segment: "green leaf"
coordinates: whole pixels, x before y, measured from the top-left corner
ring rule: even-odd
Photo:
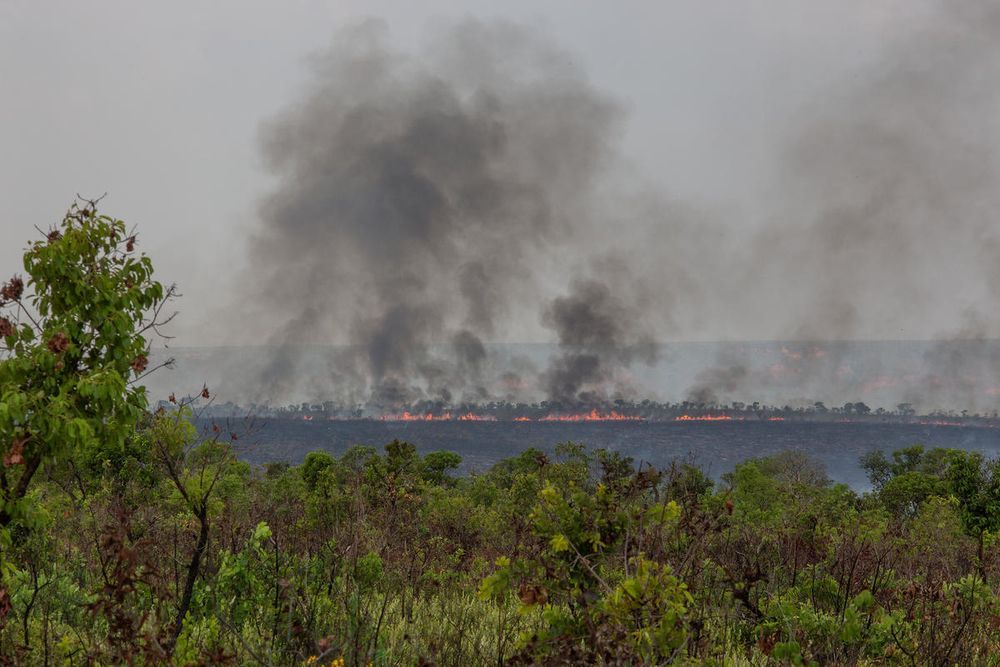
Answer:
[[[571,547],[571,544],[568,538],[562,534],[557,534],[551,538],[550,545],[554,551],[558,553],[561,552],[569,551]]]

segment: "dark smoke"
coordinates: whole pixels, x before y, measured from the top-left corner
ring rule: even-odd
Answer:
[[[264,135],[264,156],[280,184],[261,206],[263,226],[252,242],[253,273],[249,281],[270,325],[279,324],[272,341],[284,347],[280,364],[271,364],[261,383],[280,392],[292,382],[289,346],[334,340],[349,344],[325,393],[332,399],[369,394],[374,404],[395,404],[427,397],[444,400],[479,399],[511,385],[511,377],[500,378],[499,387],[488,387],[486,341],[505,334],[507,320],[521,318],[542,298],[537,271],[554,252],[585,259],[589,253],[588,229],[596,228],[594,190],[610,157],[619,117],[615,103],[594,91],[568,58],[531,31],[505,24],[464,23],[443,36],[434,49],[416,56],[395,53],[386,46],[383,26],[372,21],[338,36],[335,48],[317,60],[311,93],[267,126]],[[552,324],[574,352],[561,361],[576,368],[553,371],[553,388],[573,392],[584,386],[595,388],[635,355],[619,346],[633,317],[593,278],[579,285],[600,299],[590,316],[557,299],[552,308]],[[569,330],[578,315],[583,326],[606,327],[591,334]],[[360,379],[362,387],[337,384]]]
[[[702,405],[717,405],[723,402],[719,396],[733,396],[740,391],[752,391],[752,388],[747,386],[747,381],[751,376],[750,369],[744,364],[737,361],[729,365],[723,365],[706,369],[699,373],[695,381],[695,385],[689,389],[687,400],[692,403]]]
[[[620,295],[614,295],[606,284],[592,280],[578,280],[571,283],[569,295],[555,298],[543,314],[543,323],[556,333],[561,352],[552,362],[544,377],[549,397],[562,402],[580,400],[582,391],[593,397],[599,395],[602,389],[615,379],[615,371],[630,366],[635,359],[651,365],[656,359],[656,346],[649,333],[641,333],[642,312],[632,306]]]
[[[261,377],[245,382],[273,401],[302,390],[319,399],[384,406],[427,399],[444,401],[539,398],[564,401],[621,396],[635,389],[630,366],[656,361],[656,344],[680,333],[699,339],[735,319],[768,339],[792,341],[762,365],[749,344],[743,356],[728,350],[687,389],[688,400],[704,403],[753,399],[754,388],[767,388],[807,405],[813,399],[865,400],[870,392],[890,391],[923,409],[957,405],[995,409],[1000,388],[1000,357],[991,341],[1000,337],[1000,186],[997,143],[1000,115],[1000,5],[979,0],[922,4],[937,9],[903,27],[877,60],[828,90],[789,127],[770,209],[757,220],[720,220],[630,182],[616,157],[622,114],[615,102],[594,89],[571,59],[532,30],[505,24],[464,23],[440,35],[433,47],[412,55],[390,50],[381,24],[368,23],[338,35],[335,47],[317,59],[309,92],[263,131],[263,155],[278,184],[261,206],[262,226],[252,241],[248,299],[261,306],[252,327],[281,352]],[[943,339],[902,375],[873,357],[860,359],[850,340],[923,337],[936,327]],[[531,331],[553,335],[560,348],[552,359],[495,359],[490,342],[517,340]],[[327,360],[329,383],[298,387],[302,345],[339,343]]]

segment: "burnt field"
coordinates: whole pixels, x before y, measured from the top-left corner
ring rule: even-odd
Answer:
[[[557,444],[568,441],[622,452],[640,462],[662,467],[677,459],[695,463],[716,477],[744,460],[790,450],[801,450],[824,464],[830,477],[858,489],[868,488],[868,481],[858,463],[859,457],[875,448],[887,452],[916,444],[979,451],[991,457],[1000,454],[1000,429],[985,426],[902,423],[725,421],[635,422],[599,421],[592,422],[416,421],[261,419],[249,427],[235,421],[230,428],[242,434],[236,444],[237,456],[251,463],[260,465],[277,462],[301,463],[308,451],[323,450],[336,455],[359,443],[379,448],[396,438],[413,443],[421,453],[446,449],[462,455],[464,472],[483,471],[494,463],[533,446],[551,454]],[[200,428],[211,431],[212,420],[198,420]]]

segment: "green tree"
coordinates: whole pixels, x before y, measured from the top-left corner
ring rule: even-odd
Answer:
[[[453,483],[453,479],[449,477],[448,471],[457,469],[461,464],[462,460],[461,456],[453,452],[445,451],[435,451],[427,454],[423,459],[423,476],[426,481],[432,484],[439,485],[443,485],[449,483]]]
[[[27,248],[22,259],[27,280],[15,275],[0,289],[0,451],[3,455],[0,480],[0,539],[12,522],[31,523],[31,506],[25,501],[30,485],[40,466],[99,448],[122,448],[147,406],[145,391],[136,381],[150,372],[146,336],[173,317],[161,318],[162,308],[174,293],[153,279],[151,259],[135,250],[136,238],[123,221],[98,214],[95,201],[73,204],[61,223]]]
[[[985,569],[985,545],[988,535],[1000,532],[1000,461],[985,461],[979,452],[955,452],[951,459],[947,474],[952,493],[958,500],[962,522],[967,532],[977,539],[980,572]]]
[[[314,451],[308,453],[305,458],[302,468],[302,476],[306,485],[309,490],[315,490],[321,474],[326,470],[335,464],[334,458],[326,452],[322,451]]]

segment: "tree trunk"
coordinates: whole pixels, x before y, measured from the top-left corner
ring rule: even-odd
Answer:
[[[193,589],[200,571],[201,561],[207,546],[209,531],[209,523],[207,515],[207,507],[203,507],[197,514],[200,524],[199,534],[195,549],[188,567],[183,594],[177,610],[177,614],[174,622],[172,635],[166,648],[168,654],[171,654],[182,631],[185,616],[190,607],[193,595]]]

